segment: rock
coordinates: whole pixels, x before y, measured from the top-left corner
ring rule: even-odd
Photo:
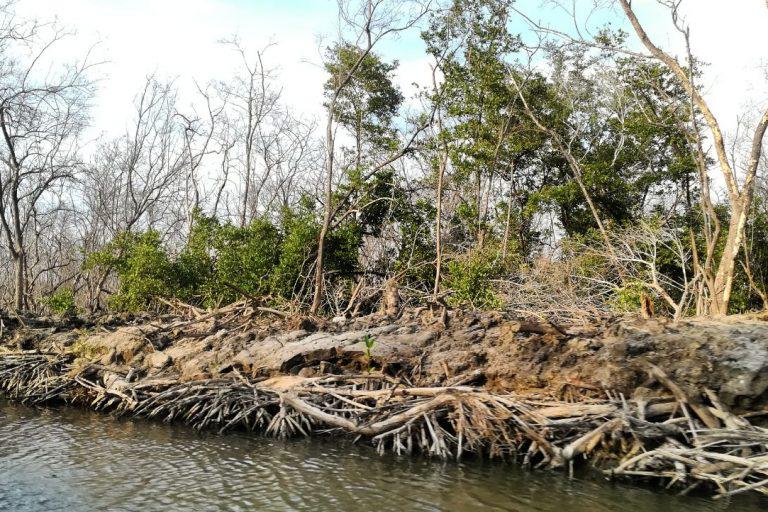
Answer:
[[[144,365],[152,369],[161,369],[171,365],[172,359],[169,355],[161,351],[148,354],[144,359]]]
[[[182,363],[175,362],[175,365],[181,370],[181,381],[189,381],[200,380],[211,377],[215,369],[217,370],[220,364],[218,364],[216,354],[212,352],[203,352]]]
[[[158,330],[156,327],[145,326],[141,327],[135,326],[123,327],[112,332],[91,334],[87,339],[88,345],[98,352],[110,353],[114,350],[113,362],[117,361],[121,363],[130,364],[133,359],[138,353],[145,352],[149,352],[153,350],[148,337]]]
[[[432,331],[418,335],[388,335],[398,329],[397,325],[389,324],[380,327],[336,333],[319,332],[303,337],[301,332],[293,332],[277,336],[271,336],[250,345],[247,350],[239,353],[235,357],[236,361],[245,367],[249,367],[252,374],[271,374],[277,372],[299,372],[303,367],[319,365],[322,361],[335,362],[341,359],[352,361],[365,352],[363,338],[367,335],[375,339],[373,351],[376,357],[388,359],[393,357],[398,362],[407,361],[419,352],[419,347],[435,336]]]
[[[676,323],[658,319],[622,318],[580,328],[556,325],[540,320],[525,320],[502,313],[451,310],[447,327],[431,311],[407,310],[396,319],[373,314],[348,320],[338,317],[330,322],[314,317],[275,318],[243,315],[239,324],[212,317],[193,324],[170,317],[165,327],[157,321],[120,327],[111,332],[84,333],[61,326],[52,328],[44,321],[24,326],[7,323],[5,335],[11,345],[18,344],[42,351],[66,351],[103,364],[129,366],[157,378],[180,378],[185,381],[216,377],[235,369],[254,378],[289,373],[304,376],[332,373],[359,372],[368,366],[364,336],[374,338],[371,350],[373,366],[392,375],[403,374],[423,385],[478,379],[491,390],[517,390],[541,387],[558,391],[570,382],[588,389],[609,389],[629,396],[639,386],[645,386],[653,393],[665,393],[662,385],[648,378],[648,362],[657,366],[691,398],[699,397],[703,389],[712,389],[730,409],[768,405],[768,323],[756,319],[692,320]]]
[[[723,364],[727,379],[720,389],[720,397],[726,404],[732,404],[740,397],[754,398],[764,395],[768,389],[768,341],[764,339],[759,340],[746,337],[736,337],[738,345],[725,352]]]

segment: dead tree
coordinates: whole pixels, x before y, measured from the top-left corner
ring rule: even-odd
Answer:
[[[218,89],[227,106],[226,116],[232,151],[229,155],[236,164],[241,178],[239,200],[238,222],[241,227],[246,225],[251,221],[258,210],[260,193],[270,174],[269,157],[269,146],[274,143],[274,130],[270,129],[271,117],[278,115],[280,92],[274,85],[273,71],[265,67],[264,58],[267,48],[256,51],[253,58],[237,39],[227,42],[237,54],[241,62],[241,72],[237,74],[228,82],[219,83]],[[265,159],[267,164],[264,168],[259,169],[260,165]]]
[[[13,262],[14,282],[13,306],[17,311],[27,308],[28,262],[28,234],[34,216],[44,213],[52,191],[74,177],[78,169],[77,138],[86,121],[87,111],[93,89],[88,73],[92,65],[87,54],[82,60],[57,68],[50,61],[51,50],[70,34],[54,25],[41,25],[36,22],[16,22],[10,3],[0,7],[0,151],[2,166],[0,174],[0,223],[7,248]]]

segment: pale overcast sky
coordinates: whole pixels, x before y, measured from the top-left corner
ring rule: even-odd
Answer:
[[[336,20],[336,0],[19,0],[18,11],[24,16],[47,18],[57,17],[63,24],[76,28],[78,32],[72,52],[101,40],[98,56],[110,61],[100,69],[103,76],[94,113],[94,125],[98,131],[118,132],[123,130],[130,112],[130,104],[147,74],[155,72],[161,77],[176,78],[182,87],[190,84],[193,78],[203,83],[213,78],[225,79],[236,65],[233,54],[217,42],[238,33],[246,47],[256,50],[271,42],[275,43],[267,55],[267,63],[279,69],[284,90],[284,101],[298,111],[313,115],[321,115],[323,73],[318,64],[320,37],[332,37]],[[691,23],[694,49],[699,57],[711,63],[707,73],[708,97],[727,128],[746,105],[764,102],[768,96],[764,66],[768,60],[768,11],[764,0],[687,0],[687,14]],[[404,88],[414,81],[425,83],[427,79],[427,61],[422,52],[418,34],[414,33],[384,46],[385,54],[400,59],[399,81]],[[659,12],[648,7],[654,0],[636,0],[646,7],[640,11],[644,20],[661,46],[676,47],[677,38]],[[522,0],[518,4],[537,17],[558,25],[560,17],[540,8],[541,0]],[[586,8],[595,0],[576,0],[578,6]],[[625,26],[624,19],[617,15],[615,24]]]

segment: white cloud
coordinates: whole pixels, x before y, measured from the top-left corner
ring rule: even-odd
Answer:
[[[768,98],[768,78],[765,73],[768,62],[768,9],[762,0],[739,0],[726,3],[704,0],[708,8],[692,10],[689,17],[696,31],[692,34],[693,49],[711,64],[707,77],[712,107],[721,117],[723,124],[731,131],[735,128],[736,117],[757,107],[765,108],[765,103]]]
[[[327,29],[320,20],[313,19],[298,12],[283,12],[277,15],[263,2],[261,8],[247,8],[243,4],[212,0],[132,0],[128,2],[109,0],[22,0],[17,9],[21,16],[48,19],[56,17],[62,24],[77,29],[76,41],[68,43],[66,50],[83,54],[85,48],[98,41],[95,58],[109,61],[98,69],[101,79],[92,121],[97,130],[115,133],[123,130],[131,114],[132,100],[140,90],[146,75],[156,73],[160,78],[175,79],[182,88],[191,89],[193,79],[201,83],[214,79],[226,79],[237,68],[238,60],[233,51],[218,42],[237,34],[246,48],[254,51],[272,43],[276,45],[267,52],[266,66],[277,69],[286,102],[301,112],[318,114],[322,100],[322,70],[315,64],[318,60],[316,35]]]
[[[768,61],[768,8],[763,0],[688,0],[683,3],[683,20],[690,27],[692,51],[695,57],[707,63],[703,80],[704,95],[724,129],[731,132],[735,129],[737,117],[764,106],[768,97],[768,80],[765,72]],[[644,0],[644,8],[641,19],[652,31],[660,46],[678,52],[679,58],[684,59],[682,36],[674,30],[667,11],[648,5],[656,2],[652,0]]]
[[[77,40],[68,48],[81,53],[91,42],[102,41],[97,57],[110,60],[101,70],[104,75],[94,112],[94,124],[97,131],[118,132],[123,130],[131,111],[131,102],[149,72],[177,79],[182,86],[190,86],[193,78],[203,83],[213,78],[227,78],[236,66],[236,56],[216,42],[237,33],[247,48],[258,49],[273,41],[266,63],[279,69],[285,102],[298,111],[311,115],[321,116],[323,70],[319,65],[318,35],[334,33],[335,1],[324,0],[21,0],[18,7],[20,14],[28,17],[59,18],[62,23],[78,30]],[[768,99],[768,89],[764,69],[768,46],[768,12],[762,0],[686,0],[686,15],[692,27],[692,43],[697,56],[710,63],[706,76],[707,96],[726,129],[733,129],[736,117],[745,107]],[[415,81],[429,86],[428,58],[413,51],[418,43],[416,34],[386,43],[388,58],[402,56],[398,80],[407,96],[413,91],[410,84]],[[660,44],[668,48],[680,50],[678,34],[673,32],[665,12],[652,8],[656,1],[643,1],[642,18]],[[541,10],[535,15],[557,22],[557,16]],[[615,23],[626,25],[619,12]]]

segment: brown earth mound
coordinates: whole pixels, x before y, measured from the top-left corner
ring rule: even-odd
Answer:
[[[373,371],[403,378],[415,386],[478,384],[495,391],[518,391],[540,389],[562,393],[601,393],[604,389],[623,394],[650,393],[655,384],[648,371],[652,364],[660,368],[690,396],[701,395],[702,390],[713,390],[726,405],[743,409],[763,408],[768,402],[768,323],[758,318],[735,318],[724,321],[687,321],[674,324],[663,320],[612,319],[593,326],[559,326],[544,321],[520,320],[498,312],[480,313],[452,312],[445,318],[423,309],[405,311],[398,319],[377,315],[350,320],[339,318],[329,322],[321,319],[295,318],[237,303],[213,313],[190,309],[152,321],[145,317],[128,319],[129,325],[117,325],[115,320],[72,328],[69,323],[41,322],[13,326],[13,319],[6,319],[2,342],[11,347],[53,352],[72,352],[85,364],[97,365],[134,378],[198,380],[238,373],[254,378],[288,374],[307,376]],[[364,341],[366,337],[373,340],[369,358]]]
[[[352,320],[294,317],[243,302],[210,312],[180,304],[177,316],[108,318],[97,322],[0,317],[0,394],[31,404],[66,403],[128,416],[183,422],[196,428],[243,429],[280,437],[327,434],[366,439],[381,452],[416,453],[457,460],[465,453],[515,459],[529,466],[572,469],[577,461],[588,461],[611,477],[655,479],[687,492],[702,484],[724,496],[750,491],[768,493],[768,324],[758,318],[673,323],[625,318],[608,319],[593,326],[568,326],[511,317],[501,313],[433,312],[423,309],[406,311],[398,317],[370,316]]]

